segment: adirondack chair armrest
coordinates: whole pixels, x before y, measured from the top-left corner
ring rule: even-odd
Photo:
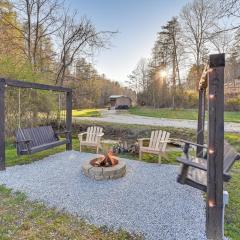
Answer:
[[[141,138],[136,140],[139,142],[141,142],[145,141],[150,140],[150,138]]]
[[[139,146],[142,147],[143,145],[143,141],[147,141],[148,140],[149,142],[150,138],[141,138],[136,140],[139,142]]]
[[[104,133],[101,133],[96,135],[99,137],[105,136],[104,135]]]
[[[86,134],[87,134],[87,132],[83,132],[83,133],[78,134],[78,136],[82,136]]]
[[[171,143],[171,140],[168,140],[164,141],[166,140],[162,140],[158,142],[163,143]]]
[[[173,138],[169,138],[170,141],[181,141],[181,139]]]
[[[83,132],[83,133],[78,134],[79,141],[82,141],[83,140],[83,136],[87,134],[87,132]]]

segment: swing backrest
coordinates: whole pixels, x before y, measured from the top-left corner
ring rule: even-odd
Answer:
[[[20,128],[16,130],[16,141],[30,140],[30,146],[31,148],[37,146],[43,145],[46,144],[51,143],[58,140],[53,130],[52,126],[42,126],[38,127],[21,129]],[[26,145],[23,143],[19,143],[19,148],[26,149]]]

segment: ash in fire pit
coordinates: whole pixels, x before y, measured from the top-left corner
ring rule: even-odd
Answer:
[[[118,158],[111,153],[113,152],[108,152],[107,154],[99,156],[99,157],[89,161],[84,162],[82,166],[82,170],[85,175],[96,180],[111,179],[115,179],[120,178],[124,176],[126,172],[126,165],[124,161]]]

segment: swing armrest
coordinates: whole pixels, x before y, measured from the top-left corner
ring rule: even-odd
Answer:
[[[72,131],[65,130],[63,131],[57,131],[54,133],[59,134],[63,134],[70,133]]]
[[[175,139],[173,140],[177,140],[181,142],[185,143],[186,146],[186,144],[190,146],[191,145],[198,147],[207,148],[205,149],[209,148],[205,145],[198,144],[196,143],[181,139]]]
[[[59,139],[59,135],[64,134],[65,134],[65,138],[68,139],[69,139],[69,135],[71,132],[72,131],[65,130],[63,131],[57,131],[55,132],[55,136],[58,140]]]
[[[203,148],[207,149],[209,148],[205,145],[203,145],[199,144],[184,140],[180,139],[177,140],[184,143],[183,152],[185,155],[186,159],[189,159],[189,150],[190,146],[200,147]]]
[[[22,140],[16,140],[16,142],[17,144],[22,143],[29,143],[33,141],[32,139],[26,139]]]
[[[31,154],[31,151],[30,142],[34,141],[31,139],[25,139],[23,140],[16,140],[16,145],[21,144],[19,143],[24,143],[26,145],[28,152],[28,154]]]
[[[207,171],[207,166],[202,164],[197,163],[187,159],[183,158],[177,158],[177,162],[178,161],[183,164],[188,166],[192,167],[205,171]],[[205,160],[204,158],[203,160]]]

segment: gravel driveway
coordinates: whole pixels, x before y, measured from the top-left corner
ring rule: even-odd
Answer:
[[[102,117],[83,117],[79,118],[79,116],[73,119],[80,120],[94,121],[105,122],[115,123],[126,124],[135,124],[152,126],[173,127],[180,128],[184,128],[197,129],[197,121],[193,120],[177,119],[173,119],[159,118],[140,116],[136,115],[126,114],[114,113],[114,111],[110,111],[107,115],[105,112],[107,111],[105,111]],[[225,132],[233,132],[240,133],[240,123],[237,123],[225,122]],[[207,123],[206,125],[206,130],[207,128]]]
[[[92,159],[95,155],[88,153],[81,153],[74,151],[58,154],[48,157],[43,160],[26,165],[10,167],[5,171],[0,173],[0,183],[5,185],[10,188],[26,193],[31,200],[37,200],[42,201],[48,206],[53,206],[84,218],[90,222],[99,226],[105,225],[109,227],[122,228],[128,231],[144,234],[145,238],[151,240],[172,240],[205,239],[205,205],[201,192],[187,186],[183,186],[177,183],[176,180],[178,170],[177,166],[149,164],[131,160],[125,160],[127,164],[127,173],[125,177],[115,180],[95,181],[84,176],[81,172],[81,165],[84,160]]]

